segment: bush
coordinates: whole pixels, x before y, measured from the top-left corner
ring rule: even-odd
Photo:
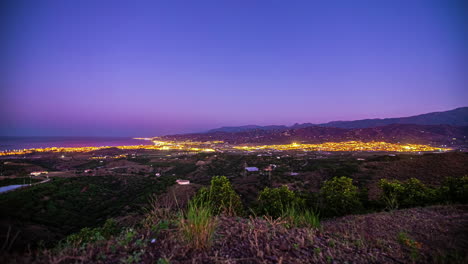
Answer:
[[[275,218],[282,216],[284,212],[291,208],[296,207],[300,208],[304,206],[304,201],[301,197],[300,199],[297,194],[290,190],[289,190],[287,186],[283,186],[278,188],[270,188],[266,187],[263,191],[260,192],[258,199],[258,207],[257,211],[261,214],[269,215]]]
[[[468,203],[468,176],[464,176],[460,178],[449,177],[445,180],[443,184],[439,189],[440,199],[443,201],[454,203],[460,203],[464,204]]]
[[[397,180],[392,180],[380,179],[379,185],[382,190],[381,201],[386,205],[387,209],[391,210],[396,209],[400,207],[410,207],[421,206],[429,204],[436,200],[436,192],[433,188],[429,188],[417,179],[411,178],[405,182],[401,182]]]
[[[227,177],[223,176],[216,176],[211,179],[211,184],[209,188],[203,188],[199,190],[193,199],[198,203],[205,204],[209,204],[212,208],[214,214],[220,214],[222,213],[231,216],[239,215],[243,213],[243,208],[241,200],[238,194],[234,190],[232,186]]]
[[[352,179],[345,177],[336,177],[326,181],[320,190],[320,197],[323,203],[322,208],[323,212],[327,215],[332,216],[338,216],[356,212],[362,209],[362,205],[360,201],[360,197],[359,192],[357,187],[352,184]]]
[[[423,206],[434,202],[436,197],[436,193],[434,189],[428,187],[419,180],[414,178],[412,178],[403,183],[404,191],[402,201],[403,206],[408,207]]]
[[[208,204],[193,200],[189,202],[187,211],[185,214],[181,213],[179,217],[179,227],[182,234],[185,239],[190,245],[192,247],[196,249],[203,249],[208,248],[211,244],[212,239],[215,231],[216,225],[216,219],[213,215],[213,208]]]
[[[65,240],[67,244],[72,245],[85,245],[89,243],[92,243],[107,239],[119,233],[120,229],[116,222],[112,219],[108,219],[102,227],[92,228],[87,227],[80,230],[80,232],[69,235]]]
[[[404,192],[404,188],[400,181],[396,180],[390,181],[385,179],[381,179],[379,183],[379,187],[381,188],[382,192],[381,196],[381,200],[385,205],[388,210],[393,210],[397,209],[400,205],[401,201],[401,197],[402,197]]]

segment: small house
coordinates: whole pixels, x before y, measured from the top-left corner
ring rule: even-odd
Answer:
[[[30,175],[33,176],[39,176],[44,174],[48,174],[48,171],[33,171],[35,172],[31,172]]]
[[[260,170],[256,167],[246,167],[245,170],[249,172],[256,172]]]
[[[179,179],[175,181],[178,183],[176,184],[183,185],[189,185],[190,183],[190,181],[188,180],[183,180]]]

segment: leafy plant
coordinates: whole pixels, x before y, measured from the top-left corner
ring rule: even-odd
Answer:
[[[388,210],[393,210],[397,209],[400,205],[401,199],[402,194],[403,196],[404,188],[400,181],[395,180],[391,181],[390,181],[386,179],[381,179],[379,183],[379,187],[381,188],[382,192],[381,199],[382,201],[385,205]]]
[[[121,231],[114,219],[108,219],[102,227],[92,228],[87,227],[80,230],[80,232],[69,235],[65,240],[66,243],[70,245],[85,245],[89,243],[93,243],[107,239],[114,235],[118,234]]]
[[[159,258],[156,264],[170,264],[169,260],[168,260],[164,258]]]
[[[326,181],[320,190],[320,197],[323,203],[323,211],[328,215],[343,215],[356,212],[360,210],[362,206],[360,199],[359,192],[357,187],[353,185],[351,178],[343,177],[335,177],[330,180]]]
[[[460,203],[464,204],[468,203],[468,176],[464,176],[460,178],[451,177],[446,179],[442,185],[439,190],[441,200],[454,203]]]
[[[130,264],[131,263],[141,263],[141,257],[144,253],[144,250],[140,250],[140,251],[133,252],[133,253],[128,255],[128,256],[122,258],[120,261],[122,263]]]
[[[402,207],[410,207],[421,206],[429,204],[435,201],[436,197],[436,193],[435,189],[430,188],[425,185],[417,179],[412,178],[404,182],[401,182],[397,180],[393,180],[381,179],[379,185],[382,191],[381,199],[389,210],[396,209],[401,206]]]
[[[258,209],[257,209],[260,214],[268,215],[277,218],[283,216],[284,213],[293,208],[300,207],[304,206],[304,200],[298,196],[286,186],[283,186],[278,188],[271,188],[267,187],[262,191],[260,193],[258,199]]]
[[[125,229],[122,233],[119,238],[119,245],[124,246],[124,247],[130,245],[130,244],[134,239],[137,235],[137,231],[132,228],[127,228],[129,229]]]
[[[224,176],[216,176],[211,179],[211,184],[209,188],[201,188],[193,199],[197,203],[204,204],[208,204],[212,209],[214,214],[220,214],[222,213],[231,216],[239,215],[243,213],[243,208],[241,200],[238,194],[234,190],[229,180]]]
[[[430,203],[434,201],[435,197],[435,190],[428,187],[419,180],[415,178],[411,178],[403,183],[404,191],[402,199],[402,204],[406,207],[422,206]]]

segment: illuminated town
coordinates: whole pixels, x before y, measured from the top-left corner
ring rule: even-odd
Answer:
[[[451,149],[447,148],[439,148],[426,145],[412,144],[400,144],[381,142],[372,142],[350,141],[344,142],[329,142],[318,144],[306,144],[294,143],[282,145],[267,145],[245,146],[237,146],[233,148],[250,151],[261,150],[280,150],[285,151],[289,150],[312,151],[341,151],[345,152],[350,151],[373,151],[396,152],[418,152],[441,151],[447,151]]]
[[[62,147],[36,148],[17,150],[12,150],[0,152],[0,156],[13,155],[21,155],[33,153],[50,152],[57,152],[61,153],[74,152],[87,152],[111,148],[115,148],[123,150],[159,150],[168,151],[173,150],[177,151],[198,152],[213,152],[227,150],[258,151],[270,150],[277,151],[322,151],[351,152],[356,151],[371,152],[375,151],[388,152],[422,152],[445,151],[452,150],[448,148],[433,147],[428,145],[414,144],[401,144],[382,142],[365,142],[357,141],[335,142],[329,142],[318,144],[309,144],[295,143],[279,145],[256,145],[234,146],[227,145],[222,141],[209,141],[205,142],[189,141],[171,141],[153,140],[154,145],[111,146],[91,147]]]

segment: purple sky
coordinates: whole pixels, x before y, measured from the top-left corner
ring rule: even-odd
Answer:
[[[200,131],[226,125],[316,123],[338,120],[404,116],[451,109],[467,105],[468,92],[467,85],[467,6],[462,0],[322,1],[218,1],[108,1],[18,0],[2,1],[0,83],[0,135],[156,136],[161,134]]]

